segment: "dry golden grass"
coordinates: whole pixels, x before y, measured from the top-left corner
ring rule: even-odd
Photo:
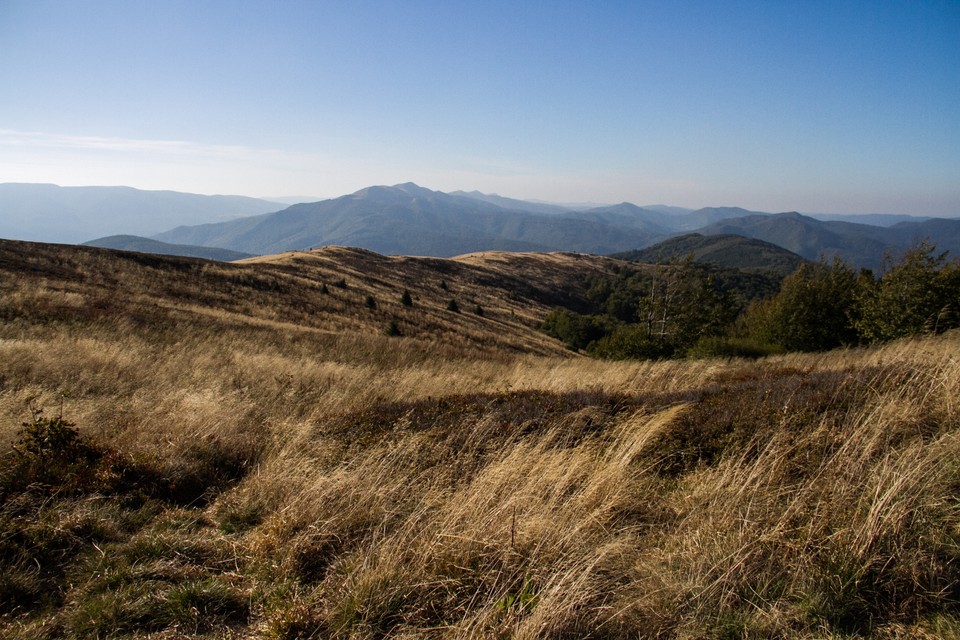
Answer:
[[[960,334],[897,342],[882,347],[744,361],[602,362],[572,356],[535,332],[534,320],[548,309],[549,290],[566,282],[575,295],[578,264],[603,270],[605,261],[588,257],[481,255],[450,261],[386,257],[345,249],[285,255],[240,266],[18,244],[0,246],[0,440],[14,443],[32,405],[75,422],[80,433],[105,451],[86,476],[76,465],[45,473],[5,451],[0,536],[0,637],[501,638],[940,638],[960,635],[960,511]],[[407,330],[402,340],[381,334],[387,306]],[[543,285],[517,294],[512,283],[541,269]],[[466,301],[459,315],[444,310],[451,291]],[[416,294],[413,308],[400,308],[401,290]],[[468,312],[475,299],[485,308],[481,319]],[[377,310],[363,306],[366,294],[378,299]]]

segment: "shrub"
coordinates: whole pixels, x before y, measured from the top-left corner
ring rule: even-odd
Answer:
[[[447,304],[446,309],[449,311],[456,313],[460,313],[460,309],[459,306],[455,300],[451,299]]]
[[[365,299],[365,306],[370,309],[377,309],[377,304],[375,298],[371,295],[367,295]]]
[[[384,334],[391,337],[401,336],[402,333],[396,321],[392,319],[384,331]]]
[[[413,301],[410,293],[408,290],[404,290],[401,297],[401,304],[408,307],[413,306]]]
[[[593,355],[601,358],[617,360],[626,359],[665,359],[678,355],[674,344],[649,332],[646,327],[640,324],[621,325],[609,335],[604,336],[590,345],[589,352]]]
[[[31,410],[32,418],[31,422],[22,423],[22,427],[18,434],[19,438],[13,449],[23,457],[29,459],[52,460],[61,462],[72,463],[81,458],[90,456],[94,450],[81,437],[74,424],[64,420],[62,414],[55,418],[43,417],[43,409],[38,408]]]
[[[33,484],[44,487],[50,494],[64,489],[68,492],[96,490],[110,490],[110,485],[121,478],[123,472],[114,468],[114,463],[123,468],[122,461],[113,459],[117,456],[104,456],[104,452],[85,440],[75,428],[74,424],[63,419],[62,415],[55,418],[44,417],[42,409],[33,409],[31,422],[23,423],[11,453],[11,462],[0,474],[0,498],[23,490]]]
[[[563,308],[557,308],[546,316],[541,326],[541,330],[547,334],[564,342],[569,349],[576,350],[587,349],[589,345],[605,336],[610,329],[606,320],[599,316],[579,314]]]
[[[746,337],[732,337],[704,336],[686,353],[689,358],[747,358],[754,359],[782,353],[783,349],[777,345],[765,343]]]

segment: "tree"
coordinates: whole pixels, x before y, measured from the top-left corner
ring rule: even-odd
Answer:
[[[657,357],[666,357],[683,354],[703,337],[721,334],[732,321],[734,314],[732,304],[728,297],[719,291],[713,278],[689,257],[675,264],[661,265],[659,271],[651,280],[646,294],[637,300],[636,321],[640,329],[631,329],[631,341],[637,349],[636,342],[644,340],[650,344],[644,349]]]
[[[856,294],[857,312],[855,327],[866,342],[879,342],[920,333],[937,333],[958,326],[957,304],[960,300],[960,265],[955,261],[947,261],[947,252],[937,253],[933,244],[923,242],[908,249],[901,260],[889,267],[879,279],[864,279]]]
[[[845,262],[836,258],[833,263],[805,263],[783,281],[780,292],[773,298],[755,304],[749,309],[745,320],[750,336],[761,343],[778,345],[789,351],[821,351],[855,343],[858,336],[850,320],[858,277]]]
[[[408,290],[404,290],[401,297],[401,305],[409,307],[413,305],[413,301],[410,293]]]
[[[628,358],[664,358],[686,354],[702,337],[723,335],[738,313],[730,292],[724,292],[712,269],[696,263],[689,257],[677,262],[639,270],[627,268],[621,270],[616,277],[590,281],[587,295],[598,314],[584,315],[561,309],[550,312],[542,326],[543,331],[562,340],[573,350],[585,349],[594,356],[613,359]]]
[[[598,316],[579,314],[563,308],[558,308],[548,313],[541,326],[541,330],[547,334],[564,342],[571,349],[575,351],[589,348],[592,343],[606,335],[608,328],[603,319]]]

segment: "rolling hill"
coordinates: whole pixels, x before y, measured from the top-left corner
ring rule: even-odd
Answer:
[[[52,318],[68,315],[94,320],[105,317],[150,317],[153,325],[205,327],[212,313],[245,327],[295,326],[306,335],[357,335],[376,342],[394,321],[408,344],[424,349],[457,343],[478,351],[524,351],[547,354],[565,353],[562,345],[539,332],[540,321],[555,306],[583,307],[588,274],[610,274],[617,261],[609,258],[572,254],[477,253],[451,259],[384,256],[368,250],[331,246],[307,252],[289,252],[230,263],[81,246],[54,245],[0,240],[0,272],[7,283],[48,292],[51,302],[42,312]],[[5,310],[7,322],[19,317],[13,304]],[[413,305],[405,306],[400,301],[404,290],[412,295]],[[450,300],[456,301],[462,313],[448,311]],[[129,293],[120,297],[113,295],[118,288]]]
[[[294,205],[282,211],[220,223],[180,227],[152,237],[170,243],[220,247],[259,255],[331,245],[359,246],[381,253],[448,257],[476,251],[570,251],[605,255],[643,249],[673,236],[694,232],[704,235],[738,235],[772,243],[809,260],[839,256],[856,267],[881,268],[886,254],[898,253],[919,240],[929,239],[955,254],[960,253],[960,220],[916,219],[892,216],[849,218],[884,222],[882,226],[839,220],[822,220],[796,213],[767,214],[734,207],[711,207],[693,210],[657,205],[647,209],[628,203],[578,210],[470,192],[441,193],[408,183],[394,186],[373,186],[336,199]]]
[[[84,246],[113,249],[163,255],[203,258],[213,260],[227,262],[253,257],[251,254],[212,247],[170,244],[139,236],[123,235],[115,235],[93,240],[83,243]]]
[[[837,256],[857,267],[881,268],[887,254],[901,252],[912,244],[925,240],[933,241],[939,249],[949,251],[954,256],[960,255],[960,220],[932,219],[919,222],[901,222],[889,227],[882,227],[848,222],[819,220],[793,212],[771,215],[753,215],[723,220],[699,229],[699,233],[706,235],[719,235],[734,234],[765,241],[787,249],[809,260],[830,259]]]
[[[591,275],[611,274],[625,263],[586,255],[482,253],[449,259],[382,256],[365,250],[330,247],[226,263],[77,246],[0,241],[0,637],[13,639],[106,638],[578,638],[660,640],[664,638],[927,639],[958,637],[960,436],[960,334],[949,334],[829,353],[787,354],[756,360],[598,361],[575,355],[535,329],[550,304],[576,302]]]
[[[805,260],[801,256],[768,242],[731,234],[712,235],[708,236],[697,233],[693,233],[671,238],[644,249],[617,254],[613,256],[621,259],[649,263],[658,263],[691,255],[695,261],[725,268],[738,269],[746,271],[767,272],[785,276],[793,272]]]

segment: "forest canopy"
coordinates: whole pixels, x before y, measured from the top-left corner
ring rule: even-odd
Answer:
[[[898,259],[889,258],[879,274],[866,270],[856,271],[841,259],[802,264],[782,281],[772,274],[756,274],[695,263],[689,256],[645,271],[637,265],[624,268],[614,278],[598,278],[590,284],[588,297],[594,308],[585,314],[558,307],[543,321],[542,331],[563,341],[569,348],[607,359],[642,358],[655,359],[691,356],[734,355],[755,357],[785,351],[821,351],[844,346],[874,344],[909,335],[940,332],[960,326],[957,304],[960,299],[960,263],[926,241],[910,248]]]

